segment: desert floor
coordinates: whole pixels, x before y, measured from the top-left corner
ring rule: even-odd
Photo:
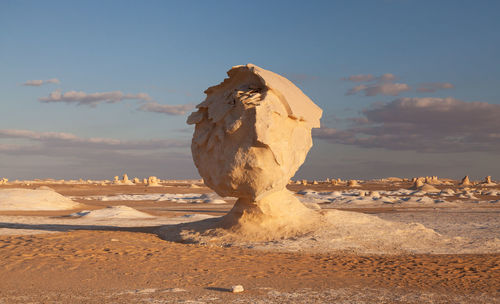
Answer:
[[[23,224],[0,223],[0,248],[0,303],[500,303],[500,253],[474,254],[424,254],[368,255],[341,253],[280,252],[232,247],[209,247],[200,245],[175,243],[163,240],[155,232],[161,224],[153,221],[151,226],[135,226],[132,218],[125,227],[110,224],[94,225],[71,224],[72,219],[63,217],[79,210],[65,211],[0,211],[1,219],[17,216],[34,219]],[[86,205],[82,209],[91,210],[113,205],[125,205],[158,217],[172,218],[190,214],[224,215],[231,207],[234,200],[224,204],[182,204],[165,201],[120,201],[80,200],[76,197],[122,194],[167,193],[207,193],[211,190],[204,187],[196,188],[180,183],[164,187],[69,184],[45,184],[60,193]],[[439,212],[449,217],[474,218],[478,213],[493,217],[493,223],[500,221],[500,205],[492,204],[484,207],[459,210],[433,207],[411,208],[349,208],[350,211],[374,214],[382,217],[392,214],[404,216],[408,214],[416,218]],[[321,191],[343,190],[344,186],[320,185],[293,185],[289,187],[293,192],[306,188]],[[396,185],[364,184],[362,189],[375,190],[410,188],[410,183]],[[57,219],[65,218],[64,224],[36,223],[40,217]],[[0,189],[13,188],[34,189],[35,185],[0,185]],[[229,288],[240,283],[246,290],[241,293],[231,293]]]

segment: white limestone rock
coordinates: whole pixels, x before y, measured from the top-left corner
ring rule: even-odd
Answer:
[[[285,188],[289,181],[304,161],[309,150],[312,146],[311,129],[319,127],[322,110],[316,105],[298,88],[286,78],[251,64],[232,67],[228,72],[229,77],[221,83],[206,90],[207,97],[187,119],[187,124],[196,124],[191,147],[194,162],[206,185],[223,197],[228,196],[240,198],[226,218],[230,225],[243,223],[239,219],[245,214],[252,221],[264,221],[263,217],[275,224],[283,224],[287,221],[311,211],[302,204]],[[270,220],[270,214],[277,217]]]
[[[461,181],[459,184],[459,185],[464,186],[469,186],[473,184],[470,181],[468,176],[465,176]]]
[[[150,176],[147,181],[147,186],[150,187],[155,187],[162,186],[159,183],[159,182],[156,176]]]
[[[220,84],[209,88],[205,91],[207,95],[206,100],[197,106],[198,110],[190,115],[187,122],[196,125],[191,147],[194,161],[207,186],[213,189],[221,196],[245,197],[255,199],[274,191],[282,190],[304,161],[309,150],[312,146],[311,128],[320,126],[319,120],[323,111],[317,106],[292,83],[283,77],[254,65],[249,64],[235,67],[228,71],[230,78],[226,79]]]
[[[242,285],[235,285],[231,287],[231,292],[235,293],[239,293],[244,291],[244,289]]]
[[[82,206],[80,204],[52,190],[45,189],[35,190],[15,188],[11,189],[4,189],[0,190],[0,211],[39,211],[68,210],[77,208]]]

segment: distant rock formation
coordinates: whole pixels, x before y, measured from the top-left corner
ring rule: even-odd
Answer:
[[[480,184],[483,186],[496,186],[497,184],[492,181],[491,176],[486,176],[484,180],[485,181]]]
[[[464,186],[469,186],[473,184],[470,181],[468,176],[465,176],[461,181],[459,184],[459,185]]]
[[[133,185],[135,184],[131,181],[129,179],[127,174],[123,174],[123,176],[121,184],[126,185]]]
[[[424,185],[424,183],[421,179],[415,178],[414,177],[414,182],[411,188],[409,189],[413,190],[417,190]]]
[[[155,176],[150,176],[147,181],[147,186],[150,187],[154,187],[161,186],[158,181],[157,177]]]
[[[359,183],[355,180],[349,180],[347,184],[348,187],[360,187]]]

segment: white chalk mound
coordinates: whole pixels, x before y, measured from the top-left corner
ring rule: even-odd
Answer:
[[[75,209],[81,206],[80,204],[52,190],[34,190],[14,188],[15,189],[6,189],[0,190],[0,210],[5,211],[44,211],[67,210]]]
[[[110,206],[106,208],[97,210],[86,210],[79,212],[71,214],[71,216],[98,219],[119,219],[150,218],[155,218],[152,215],[142,212],[130,207],[121,205],[119,206]]]

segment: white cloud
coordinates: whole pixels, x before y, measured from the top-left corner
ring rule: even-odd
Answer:
[[[353,95],[359,92],[363,92],[365,96],[374,96],[378,95],[395,96],[399,95],[402,92],[408,91],[411,89],[409,85],[402,83],[392,83],[396,78],[394,74],[388,73],[378,76],[374,76],[370,74],[353,75],[342,79],[345,80],[355,82],[373,82],[370,84],[361,84],[354,87],[348,90],[344,95]]]
[[[60,82],[60,80],[56,78],[50,78],[52,79],[44,80],[29,80],[22,84],[25,86],[40,86],[46,84],[59,84]]]
[[[389,73],[384,74],[379,76],[375,76],[371,74],[363,74],[353,75],[346,77],[342,78],[342,80],[354,82],[373,82],[371,81],[384,82],[393,81],[396,79],[395,75],[394,75],[390,73]]]
[[[361,91],[365,90],[368,86],[363,84],[359,85],[358,85],[348,90],[345,95],[353,95]]]
[[[197,178],[197,173],[189,152],[190,140],[182,139],[123,140],[108,138],[88,138],[80,137],[74,134],[62,132],[42,132],[12,129],[8,130],[0,129],[0,159],[2,159],[2,175],[11,179],[20,178],[80,178],[110,178],[115,175],[127,173],[131,176],[147,177],[152,175],[161,177],[180,178]]]
[[[396,79],[395,75],[394,75],[390,73],[387,73],[382,75],[377,78],[378,80],[383,82],[390,81],[394,81]]]
[[[347,91],[345,95],[351,95],[355,94],[359,92],[363,92],[365,96],[374,96],[378,95],[395,96],[399,95],[402,92],[408,91],[411,89],[409,85],[402,83],[375,83],[377,84],[365,85],[359,85]]]
[[[156,102],[147,102],[139,107],[139,110],[143,111],[150,112],[160,113],[168,115],[183,115],[194,108],[194,105],[190,104],[180,105],[165,105],[159,104]]]
[[[360,74],[356,75],[352,75],[347,77],[342,78],[342,80],[356,82],[368,82],[376,79],[376,77],[371,74]]]
[[[69,91],[65,93],[62,93],[61,90],[57,90],[50,93],[48,97],[43,97],[39,98],[39,101],[48,103],[51,102],[56,102],[75,103],[78,105],[84,105],[95,106],[98,104],[103,102],[112,103],[118,102],[127,99],[148,101],[152,99],[148,94],[144,93],[132,94],[125,94],[120,91],[105,92],[87,93],[80,91]]]
[[[450,89],[454,88],[454,85],[450,83],[434,82],[430,82],[432,83],[424,83],[420,84],[418,88],[417,87],[417,92],[434,92],[438,90],[446,89]]]
[[[157,139],[136,141],[122,140],[106,138],[82,138],[70,133],[58,132],[40,132],[28,130],[10,129],[0,129],[0,139],[5,138],[11,138],[26,139],[32,142],[36,142],[42,145],[49,146],[52,148],[56,147],[75,148],[86,148],[110,150],[145,150],[184,147],[188,147],[188,143],[183,140],[167,140]]]
[[[363,116],[351,119],[352,123],[350,127],[342,129],[324,128],[313,130],[315,137],[324,139],[331,142],[370,148],[383,148],[391,150],[411,150],[429,152],[500,151],[500,105],[481,102],[466,102],[449,97],[447,98],[399,98],[388,103],[374,105],[362,111]]]

